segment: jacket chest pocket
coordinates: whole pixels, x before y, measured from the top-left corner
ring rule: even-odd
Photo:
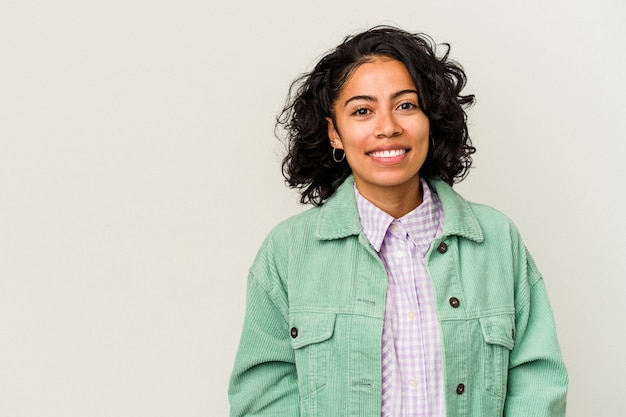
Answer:
[[[295,355],[298,383],[301,398],[303,415],[315,415],[315,409],[318,402],[317,397],[319,393],[326,385],[330,356],[330,345],[335,327],[336,313],[304,312],[290,313],[290,336]]]
[[[487,391],[503,400],[506,396],[507,388],[509,357],[511,351],[514,347],[514,318],[513,314],[502,315],[480,318],[481,327],[484,339],[484,351],[483,358],[484,380],[485,387]]]

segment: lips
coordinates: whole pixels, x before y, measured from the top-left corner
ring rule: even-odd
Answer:
[[[392,158],[400,156],[405,154],[408,151],[405,149],[391,149],[393,150],[376,151],[367,153],[367,155],[372,157],[379,158]]]

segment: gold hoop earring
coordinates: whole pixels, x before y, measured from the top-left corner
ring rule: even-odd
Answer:
[[[345,153],[344,151],[340,149],[342,152],[341,158],[337,158],[336,155],[337,148],[333,148],[332,153],[332,157],[334,161],[334,162],[338,163],[342,162],[345,158]]]

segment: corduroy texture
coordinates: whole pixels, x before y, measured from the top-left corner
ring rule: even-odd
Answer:
[[[324,204],[282,222],[268,236],[250,270],[246,318],[229,389],[232,416],[311,417],[379,417],[381,409],[381,340],[387,279],[383,265],[361,231],[353,188],[353,178],[348,178],[333,197]],[[431,188],[440,196],[445,215],[444,235],[434,241],[427,256],[429,272],[432,278],[444,352],[445,395],[447,416],[541,417],[565,415],[567,373],[559,350],[552,314],[542,279],[513,224],[503,215],[488,207],[467,202],[442,181],[430,181]]]

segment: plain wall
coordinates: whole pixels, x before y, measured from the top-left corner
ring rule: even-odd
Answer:
[[[282,146],[273,136],[274,117],[282,108],[290,82],[347,35],[382,22],[425,33],[452,45],[451,56],[463,64],[478,102],[469,114],[471,134],[478,151],[471,174],[457,189],[468,198],[499,208],[515,221],[544,275],[556,318],[563,353],[570,372],[569,416],[626,416],[626,404],[621,398],[626,365],[624,243],[625,118],[626,3],[620,0],[503,2],[499,1],[277,1],[213,2],[187,0],[5,1],[0,2],[0,417],[38,416],[224,416],[228,414],[227,387],[243,319],[247,270],[264,236],[280,220],[301,210],[295,193],[284,187],[280,169]]]

